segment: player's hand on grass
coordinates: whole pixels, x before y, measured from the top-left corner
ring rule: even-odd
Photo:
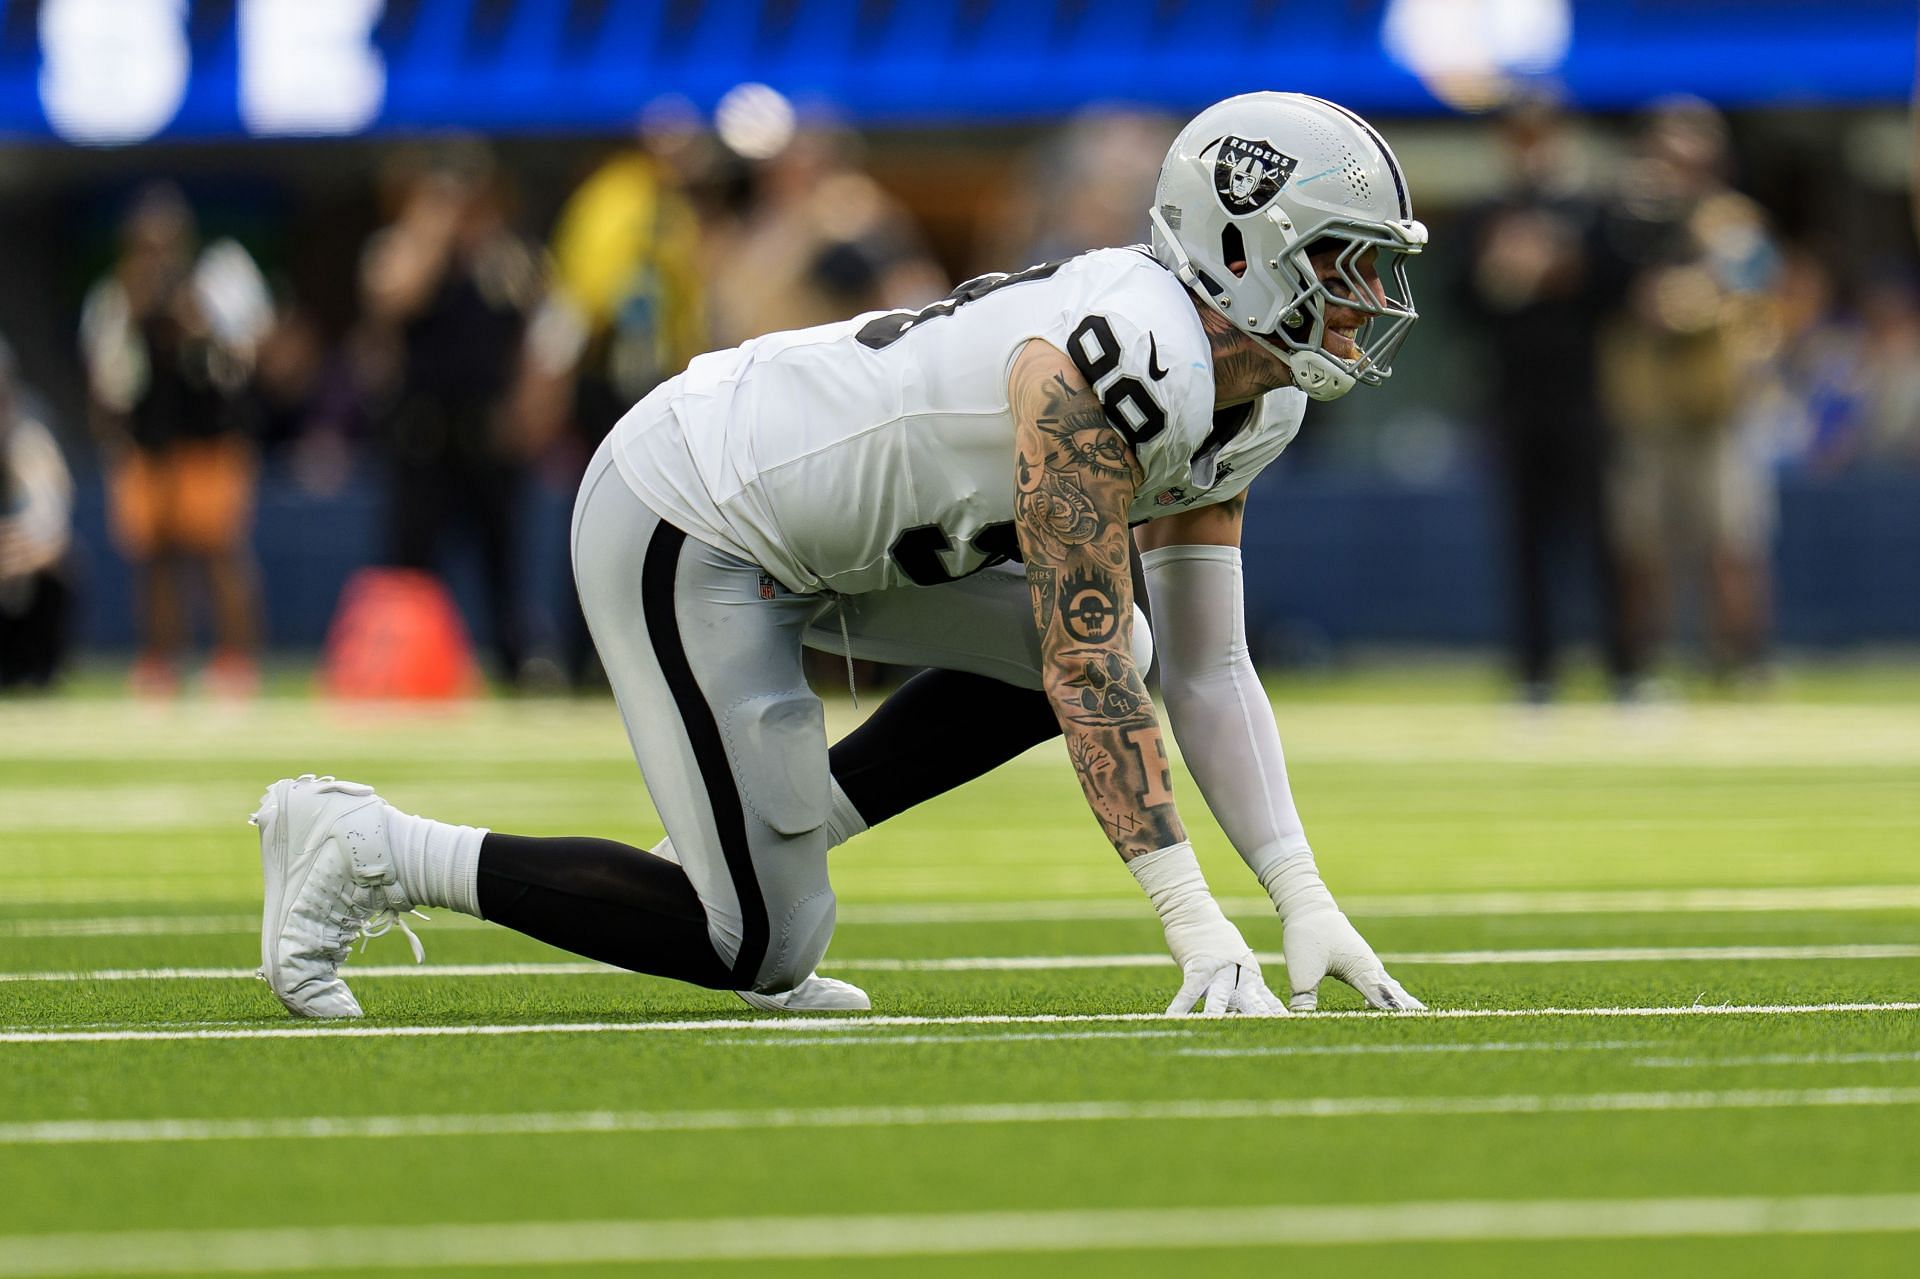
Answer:
[[[1229,1013],[1260,1016],[1285,1015],[1288,1010],[1266,984],[1254,954],[1249,949],[1232,956],[1208,954],[1192,956],[1182,964],[1183,984],[1166,1011],[1169,1016],[1195,1013],[1197,1004],[1204,998],[1203,1016],[1223,1016]],[[1238,937],[1237,930],[1229,923],[1228,927]]]
[[[1374,951],[1337,907],[1330,906],[1294,917],[1284,926],[1283,949],[1292,996],[1288,1005],[1293,1012],[1312,1012],[1317,1006],[1317,991],[1323,977],[1331,976],[1355,988],[1372,1008],[1397,1011],[1424,1011],[1426,1006],[1387,973]]]
[[[1167,1010],[1168,1015],[1189,1015],[1204,998],[1204,1015],[1221,1016],[1230,1012],[1252,1015],[1284,1015],[1287,1007],[1267,988],[1252,951],[1237,928],[1225,917],[1202,875],[1190,843],[1182,842],[1133,859],[1128,865],[1159,913],[1168,947],[1183,976],[1182,986]]]

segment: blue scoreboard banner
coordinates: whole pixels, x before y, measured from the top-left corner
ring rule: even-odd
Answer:
[[[1628,109],[1664,93],[1690,92],[1730,106],[1897,102],[1911,93],[1915,64],[1916,0],[297,0],[0,0],[0,136],[122,146],[157,138],[329,136],[455,129],[557,133],[623,130],[647,104],[673,94],[707,110],[733,85],[755,80],[868,125],[949,125],[1051,117],[1091,102],[1127,101],[1180,111],[1237,91],[1273,86],[1326,94],[1374,111],[1414,113],[1483,106],[1514,80],[1546,79],[1582,106]]]

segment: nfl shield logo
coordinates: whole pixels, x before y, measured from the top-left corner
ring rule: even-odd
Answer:
[[[769,574],[761,573],[758,580],[758,597],[764,601],[772,601],[776,596],[776,582]]]
[[[1269,142],[1230,135],[1221,140],[1215,162],[1215,187],[1223,208],[1233,216],[1247,216],[1266,206],[1278,194],[1297,167],[1298,160],[1280,152]]]

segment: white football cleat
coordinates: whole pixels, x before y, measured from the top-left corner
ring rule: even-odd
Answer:
[[[381,800],[370,786],[307,774],[270,785],[251,821],[259,829],[265,893],[261,939],[262,975],[284,1006],[296,1016],[320,1018],[361,1017],[362,1009],[337,972],[355,938],[380,936],[398,924],[409,940],[417,963],[424,958],[420,942],[399,916],[413,907],[397,883]]]
[[[871,1008],[871,1000],[864,990],[849,983],[820,976],[816,973],[810,975],[790,991],[778,994],[764,994],[752,991],[735,992],[750,1006],[762,1012],[805,1012],[866,1011]]]

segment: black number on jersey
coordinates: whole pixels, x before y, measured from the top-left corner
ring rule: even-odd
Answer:
[[[858,331],[856,338],[862,344],[874,350],[884,349],[924,322],[949,315],[966,303],[977,300],[1000,289],[1025,282],[1050,278],[1071,259],[1060,259],[1030,267],[1015,273],[989,273],[964,282],[943,300],[916,312],[904,311],[890,313],[871,320]]]
[[[936,524],[927,524],[905,529],[889,548],[890,557],[905,576],[917,585],[932,586],[951,582],[996,565],[1021,558],[1013,521],[1004,521],[983,527],[967,544],[983,557],[981,562],[959,574],[951,573],[944,557],[954,550],[952,537]]]
[[[1135,448],[1162,433],[1167,424],[1165,412],[1144,383],[1129,375],[1114,378],[1101,394],[1102,405],[1109,423]],[[1069,336],[1067,353],[1087,383],[1098,391],[1101,382],[1119,370],[1121,358],[1120,345],[1107,318],[1089,314]]]

